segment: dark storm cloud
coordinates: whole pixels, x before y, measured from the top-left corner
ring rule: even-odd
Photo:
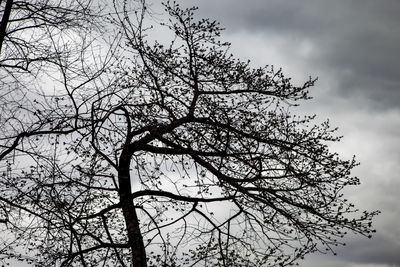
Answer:
[[[329,254],[317,254],[307,255],[305,262],[299,262],[300,266],[305,267],[323,267],[327,266],[338,267],[338,266],[345,267],[387,267],[396,267],[400,266],[400,255],[398,252],[400,248],[399,244],[394,243],[387,239],[383,238],[376,238],[371,242],[365,242],[365,240],[354,240],[347,245],[349,246],[342,247],[336,250],[336,251],[340,257]],[[393,246],[388,246],[389,243]]]
[[[308,59],[310,64],[318,67],[323,71],[331,73],[339,82],[334,93],[346,98],[348,94],[357,94],[360,106],[363,100],[373,101],[376,108],[384,108],[399,107],[400,93],[400,55],[398,51],[400,46],[400,1],[394,0],[377,1],[371,0],[350,1],[346,0],[334,1],[309,0],[303,1],[255,0],[246,2],[227,0],[218,1],[204,0],[200,2],[190,1],[200,6],[200,14],[221,21],[227,29],[227,33],[242,32],[249,33],[253,32],[265,35],[267,42],[269,34],[278,34],[292,44],[286,49],[296,49],[301,40],[306,40],[312,44],[314,50]]]
[[[317,97],[305,111],[331,118],[341,129],[340,133],[346,137],[335,149],[340,153],[350,157],[355,153],[362,164],[352,173],[361,178],[361,186],[350,189],[350,198],[362,209],[374,210],[379,209],[383,212],[373,223],[378,232],[372,240],[352,236],[347,239],[348,246],[338,249],[338,256],[312,254],[299,264],[308,267],[335,266],[351,267],[374,266],[400,266],[400,230],[398,222],[400,218],[400,195],[397,191],[400,187],[400,131],[400,0],[378,0],[304,0],[300,1],[284,0],[214,0],[188,1],[180,1],[186,6],[195,5],[199,6],[199,17],[207,17],[219,21],[226,29],[224,41],[232,41],[234,52],[249,57],[258,64],[273,64],[280,67],[299,78],[315,75],[320,78],[312,94]]]
[[[352,240],[347,246],[342,247],[335,250],[341,257],[334,256],[331,254],[324,254],[326,255],[315,254],[310,257],[317,263],[326,262],[334,262],[335,260],[339,260],[343,263],[335,265],[337,266],[343,266],[345,262],[350,263],[355,263],[369,265],[379,265],[396,266],[400,266],[400,255],[398,252],[400,248],[399,244],[394,243],[388,238],[377,237],[373,239],[373,241],[368,242],[363,239]],[[300,264],[302,266],[309,266]]]

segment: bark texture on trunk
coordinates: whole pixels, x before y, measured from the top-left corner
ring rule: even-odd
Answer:
[[[127,155],[121,155],[120,160],[118,177],[119,183],[119,195],[122,209],[127,231],[128,237],[128,241],[131,247],[132,263],[132,267],[147,267],[146,258],[146,254],[145,250],[142,236],[140,231],[139,222],[135,208],[132,200],[131,193],[131,185],[129,169],[130,169],[130,157]]]

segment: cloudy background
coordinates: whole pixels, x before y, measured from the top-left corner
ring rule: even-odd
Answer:
[[[339,127],[339,133],[345,137],[340,144],[335,145],[334,149],[346,157],[356,155],[361,164],[353,173],[361,178],[362,186],[350,188],[347,194],[361,209],[381,210],[382,214],[376,218],[374,225],[378,232],[371,240],[357,236],[349,237],[346,246],[337,250],[339,256],[321,255],[311,255],[299,264],[305,267],[341,266],[346,267],[377,267],[400,266],[400,180],[400,52],[400,1],[350,0],[305,0],[301,1],[281,0],[191,0],[181,2],[186,6],[194,5],[199,6],[198,16],[216,19],[226,28],[222,39],[232,42],[232,52],[238,57],[251,59],[254,65],[272,64],[276,67],[282,67],[284,72],[298,82],[306,80],[310,75],[319,79],[316,85],[311,92],[314,99],[302,105],[301,112],[316,113],[321,120],[329,117],[331,124]]]
[[[218,20],[226,29],[223,35],[223,40],[232,42],[232,53],[244,59],[251,59],[254,66],[262,66],[268,64],[283,68],[284,72],[300,83],[310,76],[318,77],[318,82],[311,92],[313,99],[303,104],[299,111],[317,115],[321,121],[329,117],[331,124],[339,127],[339,133],[345,137],[340,144],[334,145],[334,149],[346,158],[356,155],[361,164],[353,173],[361,179],[362,185],[349,189],[346,195],[362,209],[383,211],[375,220],[374,226],[378,231],[371,240],[356,236],[348,236],[347,247],[337,248],[338,256],[312,254],[299,264],[303,267],[400,267],[400,85],[400,0],[304,0],[300,1],[284,0],[181,0],[182,5],[187,6],[195,5],[199,7],[198,13],[200,17],[208,17]]]

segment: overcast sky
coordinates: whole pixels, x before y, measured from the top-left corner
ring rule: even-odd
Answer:
[[[199,5],[198,16],[216,19],[226,28],[222,39],[232,42],[232,52],[239,57],[252,60],[254,66],[271,64],[277,67],[282,67],[284,72],[299,82],[306,80],[310,75],[319,79],[312,91],[314,99],[303,104],[302,110],[317,115],[321,119],[329,118],[332,124],[340,127],[339,133],[344,135],[344,140],[333,148],[347,158],[355,154],[361,163],[352,173],[360,177],[362,185],[348,190],[348,196],[362,209],[381,210],[382,214],[376,218],[374,225],[378,232],[371,240],[359,237],[349,237],[346,248],[338,248],[338,256],[321,255],[311,255],[299,264],[304,267],[379,267],[400,266],[400,85],[400,0],[395,0],[246,0],[181,0],[183,6]]]
[[[349,237],[347,246],[339,249],[337,257],[312,255],[299,264],[305,267],[341,266],[346,267],[400,266],[400,117],[400,1],[396,0],[337,0],[333,1],[319,0],[294,1],[290,0],[211,0],[191,1],[184,0],[182,5],[199,5],[199,16],[217,19],[226,29],[222,39],[232,42],[232,52],[242,58],[250,58],[255,65],[271,64],[277,67],[282,67],[285,72],[299,82],[307,79],[309,75],[320,78],[312,92],[314,99],[303,105],[302,110],[311,113],[315,113],[322,119],[329,118],[332,124],[338,126],[344,138],[341,144],[335,145],[335,149],[345,157],[355,154],[362,164],[352,172],[360,178],[363,185],[349,189],[348,195],[362,209],[379,209],[383,212],[375,221],[377,233],[372,240],[356,237]]]

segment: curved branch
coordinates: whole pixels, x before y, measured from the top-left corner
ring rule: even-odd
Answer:
[[[169,192],[153,190],[142,190],[144,191],[140,191],[132,193],[132,198],[135,198],[145,196],[156,196],[165,197],[180,201],[193,202],[214,202],[231,200],[235,198],[235,196],[231,196],[216,198],[200,198],[185,196],[174,194]]]

